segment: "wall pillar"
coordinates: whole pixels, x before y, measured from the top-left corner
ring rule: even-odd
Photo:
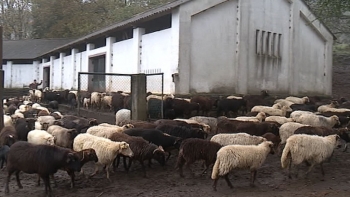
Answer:
[[[106,68],[105,72],[108,73],[113,73],[113,44],[115,43],[116,39],[115,37],[110,37],[106,38],[106,64],[105,68]],[[107,77],[106,75],[106,82],[107,88],[106,86],[106,91],[109,92],[113,91],[113,79],[112,81],[113,76],[108,75]]]
[[[77,89],[77,75],[78,77],[77,71],[76,56],[76,55],[79,51],[78,49],[74,49],[74,47],[71,51],[71,64],[69,65],[73,66],[73,83],[72,87],[73,89]]]
[[[4,83],[4,87],[11,88],[12,88],[13,76],[13,62],[11,61],[7,61],[6,67],[6,71],[8,72],[7,74],[4,72],[5,73],[4,75],[4,79],[6,78],[7,82],[8,80],[7,85],[5,84]],[[6,77],[5,75],[5,74],[7,75]]]
[[[51,64],[50,68],[51,66],[50,71],[50,84],[51,82],[50,87],[50,89],[54,89],[55,82],[54,75],[55,77],[54,70],[55,65],[54,64],[55,56],[50,56],[50,66]]]
[[[4,72],[1,68],[0,70],[0,130],[4,127],[3,110],[3,101],[4,85]],[[0,36],[1,34],[1,28],[0,30]],[[0,59],[1,61],[1,56]],[[1,45],[0,48],[1,49]],[[1,53],[1,50],[0,51]]]
[[[134,48],[135,47],[137,51],[137,71],[135,72],[140,73],[141,73],[142,63],[142,35],[146,34],[145,33],[145,29],[143,28],[135,28],[133,31]]]
[[[59,56],[59,69],[60,75],[56,78],[59,80],[59,84],[58,84],[60,89],[65,89],[64,86],[64,84],[63,84],[65,80],[64,81],[65,73],[64,75],[65,71],[65,67],[64,62],[65,53],[60,53]]]
[[[131,112],[131,119],[134,120],[142,120],[146,121],[147,119],[147,112],[146,93],[146,75],[144,74],[138,74],[136,75],[132,75],[131,78],[131,97],[132,101]]]

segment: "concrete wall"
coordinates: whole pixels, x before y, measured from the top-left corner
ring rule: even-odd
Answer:
[[[4,87],[7,88],[22,88],[24,84],[26,86],[27,86],[31,83],[32,83],[35,78],[35,72],[32,72],[35,70],[34,65],[35,64],[14,64],[10,61],[7,61],[7,64],[3,65],[4,75]]]
[[[176,72],[177,66],[176,62],[172,62],[171,60],[176,58],[172,57],[177,54],[172,53],[172,29],[164,29],[166,30],[159,31],[152,33],[143,35],[142,38],[141,72],[146,74],[159,73],[164,72],[164,93],[174,93],[174,88],[171,75]],[[157,93],[161,93],[161,76],[154,77],[148,77],[147,86],[147,91]]]

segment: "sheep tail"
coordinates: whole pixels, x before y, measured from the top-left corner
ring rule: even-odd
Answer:
[[[290,144],[289,146],[288,142],[283,150],[281,158],[281,162],[282,168],[287,168],[287,165],[288,167],[291,161],[290,160],[291,155],[290,152]]]
[[[220,164],[220,160],[217,158],[213,167],[212,173],[211,177],[213,180],[218,179],[219,170]]]

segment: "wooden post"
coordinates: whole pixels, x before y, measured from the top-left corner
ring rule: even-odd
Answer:
[[[146,92],[146,75],[144,74],[136,74],[131,76],[131,98],[132,102],[131,111],[131,119],[134,120],[141,120],[146,121],[147,119],[147,111]]]
[[[4,121],[3,106],[3,102],[4,84],[4,73],[2,69],[3,63],[2,59],[3,51],[3,46],[2,39],[3,41],[2,30],[2,26],[0,26],[0,131],[4,126]]]

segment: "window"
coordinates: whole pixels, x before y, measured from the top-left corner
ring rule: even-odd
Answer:
[[[260,56],[265,56],[269,58],[281,58],[281,48],[282,34],[275,33],[261,30],[256,30],[256,54]]]

